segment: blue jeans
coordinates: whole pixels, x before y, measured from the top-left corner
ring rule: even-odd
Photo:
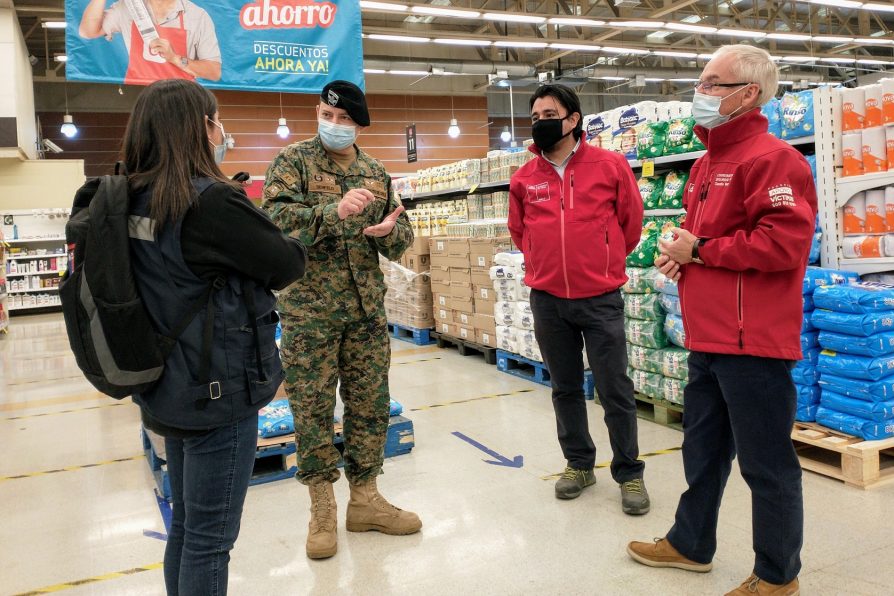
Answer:
[[[164,573],[167,595],[172,596],[222,596],[227,593],[229,553],[238,537],[243,506],[254,463],[257,446],[258,418],[257,413],[237,423],[210,431],[200,436],[185,439],[165,438],[166,455],[172,494],[173,515],[164,558]]]
[[[796,409],[796,392],[790,375],[791,363],[780,359],[692,352],[689,357],[689,381],[684,392],[684,438],[682,455],[688,490],[681,496],[674,525],[666,538],[685,557],[699,563],[710,563],[716,550],[716,533],[720,504],[733,459],[738,455],[740,471],[751,491],[753,547],[755,555],[754,574],[772,584],[785,584],[797,577],[801,567],[800,554],[803,538],[803,503],[800,465],[790,436]]]

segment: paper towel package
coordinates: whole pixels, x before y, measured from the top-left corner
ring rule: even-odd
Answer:
[[[864,127],[865,95],[863,88],[843,88],[840,90],[842,103],[842,132],[855,131],[861,130]]]
[[[881,84],[872,84],[864,87],[864,128],[869,128],[883,125],[883,92]]]
[[[865,192],[858,192],[845,205],[843,211],[843,221],[844,233],[848,235],[855,234],[863,234],[866,232],[865,225],[866,213],[865,196]]]
[[[867,234],[886,233],[888,230],[885,209],[885,193],[884,189],[869,190],[865,192],[865,230]]]
[[[883,236],[847,236],[842,239],[842,253],[845,258],[872,258],[884,256]]]
[[[862,150],[863,172],[867,174],[887,171],[887,156],[886,133],[884,127],[865,128],[862,132]]]
[[[894,163],[894,126],[885,126],[886,146],[886,156],[890,169]]]
[[[854,134],[842,134],[842,148],[843,166],[842,177],[862,175],[864,172],[862,148],[862,135],[860,131]]]
[[[882,88],[882,106],[883,120],[885,124],[894,124],[894,79],[886,79],[879,80]]]

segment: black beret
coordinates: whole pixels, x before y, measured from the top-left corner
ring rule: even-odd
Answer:
[[[356,85],[348,81],[337,80],[327,84],[322,90],[321,97],[323,103],[337,108],[344,109],[358,126],[370,126],[370,119],[364,92]]]

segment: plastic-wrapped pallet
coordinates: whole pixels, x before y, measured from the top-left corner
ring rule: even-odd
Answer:
[[[419,329],[426,329],[434,327],[433,308],[433,297],[431,287],[431,280],[429,272],[417,273],[402,266],[398,262],[389,261],[380,256],[380,267],[384,274],[387,290],[385,298],[386,317],[389,322],[407,327]]]

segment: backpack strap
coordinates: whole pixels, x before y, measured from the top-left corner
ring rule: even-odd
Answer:
[[[257,321],[257,314],[254,293],[254,288],[255,284],[244,279],[242,283],[242,291],[248,313],[251,320],[251,325],[254,337],[254,343],[256,360],[259,376],[259,382],[266,383],[268,380],[262,365],[262,361],[259,332]]]

